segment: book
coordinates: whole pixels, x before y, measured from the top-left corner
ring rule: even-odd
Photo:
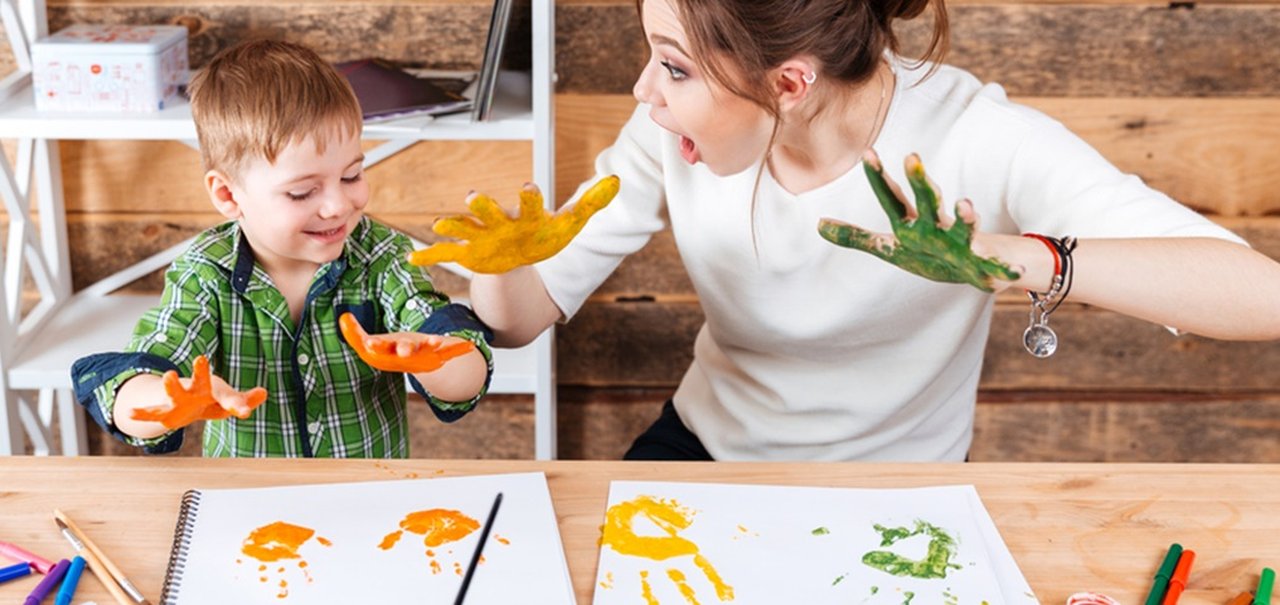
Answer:
[[[472,120],[485,122],[491,118],[494,100],[499,84],[500,72],[513,71],[527,72],[531,70],[530,57],[531,47],[519,52],[507,52],[512,46],[531,45],[531,6],[527,0],[494,0],[481,68],[477,76],[476,91],[472,108]]]
[[[370,58],[334,64],[335,68],[348,79],[359,101],[365,121],[371,123],[402,117],[418,115],[442,115],[468,110],[472,102],[456,92],[449,91],[430,80],[416,77],[386,60]]]
[[[545,475],[539,472],[490,475],[232,489],[191,489],[183,496],[160,602],[167,605],[246,603],[283,603],[330,604],[414,602],[441,605],[454,603],[497,493],[502,493],[505,504],[496,516],[466,594],[468,603],[573,604],[575,598]]]
[[[595,604],[700,602],[840,604],[965,603],[1032,605],[1038,603],[972,485],[893,489],[836,488],[660,482],[613,481],[610,488],[596,579]]]

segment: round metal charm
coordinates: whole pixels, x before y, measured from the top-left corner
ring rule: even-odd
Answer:
[[[1055,353],[1058,343],[1058,339],[1055,332],[1045,324],[1029,326],[1024,332],[1023,339],[1024,348],[1031,354],[1038,358],[1047,358]]]

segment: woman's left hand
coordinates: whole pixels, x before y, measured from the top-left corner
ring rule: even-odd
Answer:
[[[874,153],[869,150],[862,163],[873,190],[891,222],[893,234],[874,233],[853,225],[829,218],[820,220],[819,231],[823,238],[838,245],[867,252],[913,273],[934,281],[969,284],[989,293],[1020,278],[1020,273],[995,257],[983,257],[973,252],[972,243],[978,218],[970,201],[962,200],[956,204],[955,214],[958,220],[946,216],[940,217],[938,211],[940,196],[935,185],[928,179],[918,155],[912,154],[905,159],[906,175],[916,197],[916,205],[912,207],[895,183],[885,177],[881,163]]]

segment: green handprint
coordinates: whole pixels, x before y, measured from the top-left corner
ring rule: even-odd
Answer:
[[[916,520],[914,528],[900,527],[885,527],[875,523],[874,528],[882,536],[881,547],[888,547],[903,539],[922,534],[930,536],[925,559],[913,560],[893,552],[880,550],[867,552],[862,558],[863,564],[897,576],[907,576],[925,579],[945,578],[949,569],[961,569],[960,565],[950,562],[956,554],[957,547],[955,539],[944,530],[922,520]]]
[[[970,212],[967,218],[961,215],[960,204],[956,205],[957,220],[949,226],[939,225],[939,194],[926,175],[922,164],[916,153],[908,156],[905,163],[908,181],[915,194],[917,213],[913,211],[895,185],[884,176],[882,166],[873,152],[869,152],[862,163],[873,190],[891,222],[893,235],[877,234],[838,220],[825,218],[820,221],[819,232],[824,239],[841,246],[867,252],[913,273],[934,281],[969,284],[987,292],[993,292],[993,280],[1015,281],[1020,274],[996,258],[983,258],[973,252],[971,246],[976,218]]]

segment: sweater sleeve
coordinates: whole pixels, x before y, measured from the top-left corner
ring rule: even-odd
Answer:
[[[1056,120],[1027,108],[1017,108],[1025,127],[1009,163],[1008,207],[1011,217],[1022,232],[1035,232],[1058,236],[1069,235],[1085,238],[1209,237],[1244,243],[1242,239],[1167,195],[1148,186],[1136,175],[1123,172],[1082,139]]]
[[[673,136],[663,132],[648,116],[648,106],[639,104],[613,145],[598,156],[595,163],[595,176],[581,186],[570,199],[577,200],[585,190],[601,178],[612,174],[620,177],[620,191],[612,202],[593,217],[571,243],[555,256],[535,265],[549,295],[567,319],[573,316],[585,301],[612,273],[626,256],[641,249],[653,234],[666,226],[663,212],[665,201],[662,161],[664,145],[674,147]]]

